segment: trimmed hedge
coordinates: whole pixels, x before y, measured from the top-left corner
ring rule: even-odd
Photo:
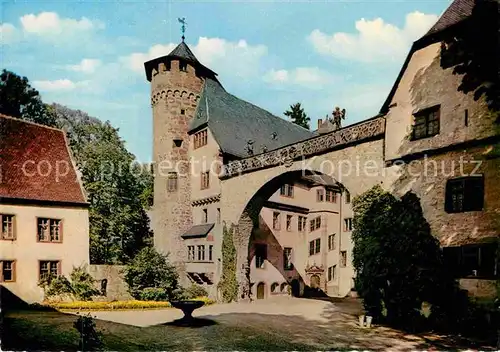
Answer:
[[[171,308],[171,304],[166,301],[149,301],[130,300],[126,301],[103,302],[89,301],[59,302],[51,302],[45,303],[41,306],[61,310],[69,310],[98,311],[121,310],[148,309],[160,309]],[[206,297],[200,297],[195,299],[205,301],[205,305],[210,305],[216,302]]]

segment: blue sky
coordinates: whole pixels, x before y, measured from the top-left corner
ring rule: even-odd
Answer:
[[[180,40],[180,26],[176,18],[187,17],[186,41],[201,62],[218,73],[225,90],[281,116],[291,103],[301,102],[316,128],[317,118],[324,118],[336,105],[347,110],[346,125],[377,114],[394,81],[412,42],[424,34],[449,4],[450,0],[388,1],[237,1],[192,1],[188,2],[146,1],[59,1],[14,2],[2,0],[0,20],[1,67],[28,77],[46,102],[57,102],[109,121],[118,128],[128,147],[140,161],[150,161],[152,148],[152,120],[148,85],[141,64],[151,58],[167,54]]]

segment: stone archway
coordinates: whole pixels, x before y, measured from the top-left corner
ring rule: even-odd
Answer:
[[[251,299],[250,295],[253,293],[249,290],[250,280],[249,275],[250,271],[251,249],[251,240],[256,229],[259,229],[259,215],[266,201],[284,184],[295,182],[305,176],[316,176],[328,177],[335,182],[333,178],[324,174],[308,170],[296,170],[283,173],[268,182],[255,193],[246,206],[241,215],[237,224],[234,228],[233,239],[237,254],[237,263],[236,278],[238,282],[238,299]],[[300,281],[304,282],[303,278],[298,279],[296,277],[292,280],[296,280],[300,284],[296,284],[299,288],[295,290],[294,294],[299,295],[301,285]],[[337,183],[341,190],[345,192],[345,187]]]

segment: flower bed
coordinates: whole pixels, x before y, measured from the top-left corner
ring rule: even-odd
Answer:
[[[92,311],[126,310],[142,309],[163,309],[172,307],[170,303],[166,301],[149,301],[130,300],[126,301],[103,302],[95,301],[84,301],[62,302],[47,302],[43,304],[43,306],[60,310],[69,310],[73,311],[77,310]],[[204,301],[205,305],[210,305],[216,302],[206,297],[200,297],[193,300],[200,300]]]

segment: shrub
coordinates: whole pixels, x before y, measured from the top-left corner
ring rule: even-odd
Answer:
[[[160,287],[147,287],[140,291],[140,299],[144,301],[163,301],[167,300],[167,293],[165,289]]]
[[[55,302],[47,303],[43,306],[63,310],[87,310],[85,311],[93,310],[97,311],[120,310],[147,309],[161,309],[170,308],[171,306],[170,302],[160,301],[146,301],[131,300],[127,301],[102,302],[92,301],[85,301],[63,302]]]
[[[79,300],[91,300],[92,296],[96,296],[100,295],[100,291],[96,287],[94,278],[87,272],[81,267],[77,267],[79,268],[74,268],[70,276],[71,280],[71,284],[73,291],[75,297]]]
[[[224,223],[223,231],[222,254],[222,277],[218,284],[218,288],[221,290],[223,302],[229,303],[237,299],[239,286],[236,277],[236,265],[237,267],[236,249],[233,242],[233,233],[234,229],[232,225],[229,230]]]
[[[96,330],[95,323],[93,319],[90,315],[86,316],[80,316],[74,323],[74,327],[80,334],[79,346],[79,350],[84,351],[93,351],[101,349],[103,346],[102,338],[102,334]]]
[[[423,216],[418,197],[412,193],[405,194],[400,200],[378,186],[375,187],[356,198],[353,203],[354,217],[354,227],[352,238],[354,243],[353,256],[353,264],[357,272],[356,287],[363,301],[366,312],[376,319],[385,319],[390,323],[400,326],[413,328],[407,324],[419,323],[421,319],[420,311],[423,302],[429,302],[435,310],[446,305],[456,286],[453,279],[446,274],[438,241],[432,236],[429,225]]]
[[[70,275],[71,281],[64,276],[55,276],[50,274],[41,279],[38,285],[44,289],[45,297],[49,299],[60,298],[66,298],[82,300],[91,300],[93,296],[99,295],[100,293],[95,286],[95,280],[86,271],[83,267],[74,267]]]
[[[208,294],[206,290],[203,286],[195,284],[194,284],[184,290],[184,294],[187,299],[191,299],[199,297],[203,297],[208,296]]]
[[[137,299],[141,299],[143,291],[147,289],[146,296],[150,298],[155,297],[162,300],[174,300],[180,298],[182,290],[179,285],[178,273],[173,265],[169,263],[167,255],[163,255],[150,246],[142,249],[126,267],[124,270],[124,279],[128,286],[129,291],[132,296]]]

